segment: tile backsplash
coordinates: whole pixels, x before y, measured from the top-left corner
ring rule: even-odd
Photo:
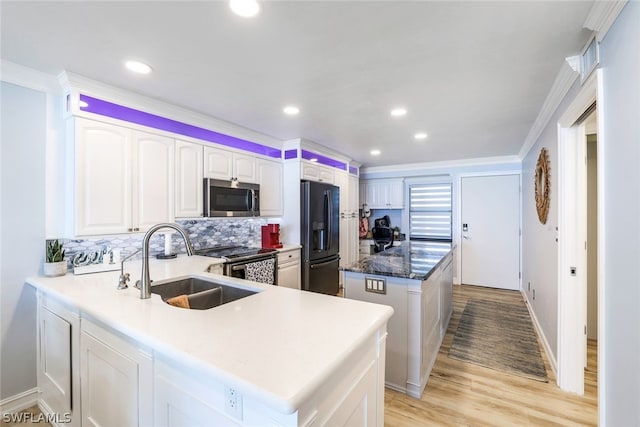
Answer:
[[[195,250],[213,246],[223,246],[240,245],[261,247],[261,226],[268,223],[268,218],[218,218],[214,219],[180,220],[175,222],[186,230]],[[77,253],[82,252],[89,254],[96,252],[102,252],[105,248],[112,249],[119,249],[123,258],[141,248],[144,234],[126,234],[120,235],[98,236],[94,238],[78,239],[60,239],[66,252],[65,259],[71,261]],[[149,252],[151,256],[164,252],[165,243],[164,230],[160,230],[154,234],[150,240]],[[185,253],[185,243],[179,234],[174,231],[171,242],[172,252]],[[131,259],[140,258],[142,254],[138,254]]]

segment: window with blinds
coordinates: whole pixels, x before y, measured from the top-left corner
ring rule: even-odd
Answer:
[[[427,184],[420,184],[410,185],[409,189],[410,197],[410,240],[429,240],[452,241],[452,183],[429,183]]]

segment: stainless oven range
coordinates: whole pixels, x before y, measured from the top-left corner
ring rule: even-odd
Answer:
[[[277,284],[277,250],[269,248],[259,248],[243,246],[217,246],[198,250],[195,253],[199,255],[220,258],[224,259],[223,269],[224,275],[249,280],[270,284]]]

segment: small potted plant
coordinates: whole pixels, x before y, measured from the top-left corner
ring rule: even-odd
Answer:
[[[65,254],[62,243],[58,240],[48,240],[46,244],[46,258],[44,266],[44,275],[50,277],[61,276],[66,274],[67,270],[67,262],[64,258]]]

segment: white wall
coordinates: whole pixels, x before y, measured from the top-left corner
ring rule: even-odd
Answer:
[[[601,43],[600,54],[603,82],[603,92],[599,98],[603,128],[598,136],[602,141],[602,150],[597,156],[602,156],[604,196],[604,230],[599,236],[604,246],[603,274],[604,278],[604,316],[599,319],[604,325],[603,338],[600,343],[604,359],[599,366],[602,380],[598,387],[602,390],[606,411],[602,416],[603,425],[622,426],[640,425],[640,271],[638,267],[640,259],[640,27],[640,2],[629,1]]]
[[[0,267],[1,324],[0,377],[1,381],[0,400],[22,393],[36,386],[36,302],[34,289],[23,283],[27,276],[37,274],[43,261],[45,240],[45,166],[47,97],[44,93],[3,82],[0,87],[1,93],[1,184],[1,238]]]
[[[540,327],[554,366],[557,357],[558,289],[557,285],[558,245],[556,240],[558,220],[558,182],[557,178],[558,162],[558,137],[557,124],[559,119],[580,89],[580,84],[576,81],[533,146],[523,160],[522,171],[522,288]],[[542,148],[547,148],[550,164],[550,205],[546,224],[541,224],[537,214],[535,199],[535,170],[539,154]]]

